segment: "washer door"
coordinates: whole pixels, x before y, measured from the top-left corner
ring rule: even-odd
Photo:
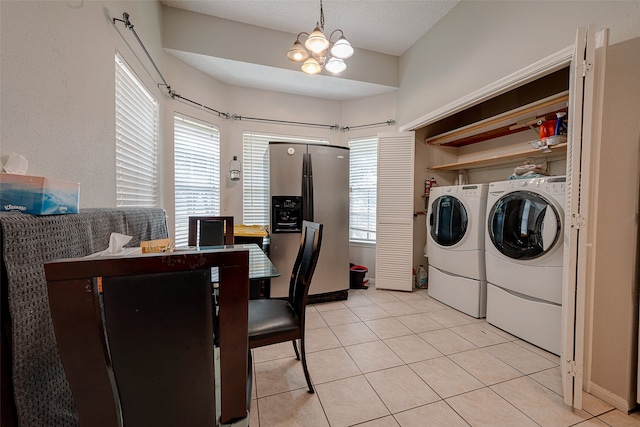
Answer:
[[[468,224],[468,218],[466,210],[464,206],[460,200],[450,195],[444,195],[439,197],[433,202],[430,217],[430,234],[434,242],[442,246],[449,247],[455,245],[463,239],[467,230]]]
[[[503,196],[493,205],[488,218],[488,226],[489,236],[494,246],[504,255],[513,259],[528,260],[537,258],[545,254],[554,247],[559,238],[561,230],[561,217],[552,203],[540,195],[529,191],[516,191]]]

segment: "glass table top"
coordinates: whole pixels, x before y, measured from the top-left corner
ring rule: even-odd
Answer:
[[[280,273],[267,256],[257,244],[251,243],[239,244],[219,246],[192,246],[176,248],[176,251],[183,250],[187,250],[222,249],[220,250],[229,249],[246,249],[249,253],[249,280],[255,280],[266,279],[280,276]],[[214,267],[212,270],[212,281],[217,282],[218,280],[218,268]]]

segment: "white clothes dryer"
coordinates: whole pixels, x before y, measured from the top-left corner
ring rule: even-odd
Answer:
[[[487,204],[486,250],[487,298],[487,321],[492,324],[525,340],[556,354],[560,354],[561,338],[561,316],[564,243],[563,234],[565,195],[565,176],[558,176],[490,183]]]
[[[484,255],[484,229],[488,188],[488,184],[469,184],[454,186],[436,187],[431,189],[429,206],[427,214],[427,252],[429,259],[429,295],[434,298],[456,309],[476,318],[486,317],[486,279]]]

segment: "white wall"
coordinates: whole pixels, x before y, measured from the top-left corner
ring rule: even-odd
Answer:
[[[400,88],[398,92],[398,123],[403,125],[536,62],[573,44],[577,28],[594,22],[598,28],[610,28],[612,44],[640,36],[640,1],[462,1],[400,58]]]
[[[109,3],[88,1],[82,2],[47,1],[43,2],[1,1],[0,5],[2,9],[0,31],[2,78],[0,84],[0,151],[3,163],[11,152],[23,153],[30,162],[28,173],[81,182],[81,207],[115,206],[115,77],[114,56],[116,49],[123,53],[157,98],[162,96],[136,61],[135,55],[142,54],[135,45],[131,50],[127,44],[133,36],[120,25],[114,26],[110,17],[121,17],[123,11],[128,11],[137,21],[136,29],[143,40],[147,41],[150,53],[160,59],[159,5],[154,2],[127,2]]]

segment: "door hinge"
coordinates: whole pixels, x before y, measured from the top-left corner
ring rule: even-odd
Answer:
[[[593,63],[586,61],[588,60],[583,60],[582,69],[582,77],[586,77],[586,75],[587,73],[592,71],[593,69]]]
[[[566,361],[566,372],[569,376],[574,377],[581,374],[581,370],[579,365],[576,364],[575,360],[570,360]]]
[[[587,224],[587,219],[578,214],[574,214],[571,218],[571,227],[576,229],[580,229],[585,227]]]

